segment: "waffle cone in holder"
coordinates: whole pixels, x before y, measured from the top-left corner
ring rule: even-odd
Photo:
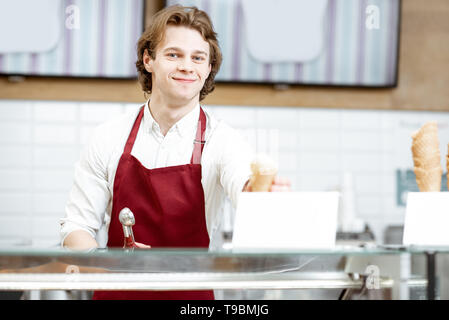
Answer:
[[[441,167],[440,164],[440,156],[439,152],[434,154],[430,154],[426,157],[420,156],[422,157],[414,157],[414,166],[419,168],[421,169],[430,170],[437,167]]]
[[[441,166],[431,169],[423,169],[415,167],[414,170],[418,187],[420,191],[425,192],[439,192],[441,188],[442,169]]]
[[[437,122],[431,121],[426,123],[417,131],[412,134],[412,147],[411,147],[414,165],[414,170],[418,187],[421,192],[438,192],[441,188],[441,180],[442,170],[440,161],[440,157]]]
[[[447,179],[447,186],[449,191],[449,143],[448,145],[448,155],[446,157],[446,167],[447,171],[446,175]]]
[[[251,191],[256,192],[268,192],[276,176],[278,170],[274,163],[271,159],[264,155],[258,155],[255,160],[251,164],[251,168],[252,174],[250,180]]]

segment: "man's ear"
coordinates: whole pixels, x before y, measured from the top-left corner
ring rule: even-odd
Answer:
[[[143,55],[143,61],[145,68],[147,72],[152,73],[153,64],[153,60],[149,54],[147,49],[145,49]]]

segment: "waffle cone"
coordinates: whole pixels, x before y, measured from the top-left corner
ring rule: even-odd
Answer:
[[[413,157],[414,165],[414,166],[425,170],[434,168],[438,166],[440,166],[440,156],[439,151],[438,153],[428,154],[426,156],[422,155]]]
[[[250,183],[251,191],[256,192],[269,192],[272,185],[275,177],[277,173],[277,167],[270,157],[264,154],[259,154],[251,163],[251,168],[252,174],[250,179]]]
[[[414,139],[412,143],[412,152],[414,156],[419,156],[436,153],[438,151],[439,154],[439,146],[438,135],[436,134],[427,134],[422,136],[418,139]]]
[[[438,133],[438,126],[436,121],[428,121],[418,130],[412,134],[412,138],[415,140],[416,139],[421,139],[423,135],[431,133]]]
[[[449,191],[449,154],[446,157],[446,167],[447,171],[446,175],[447,179],[447,187]],[[449,149],[448,152],[449,153]],[[448,146],[449,148],[449,145]]]
[[[263,174],[257,173],[252,175],[250,181],[251,191],[256,192],[267,192],[269,191],[272,184],[276,175],[276,172],[272,172],[274,173],[268,174],[267,173]]]
[[[414,169],[416,180],[418,187],[421,192],[438,192],[441,190],[441,186],[442,170],[441,166],[430,169],[424,169],[416,167]]]
[[[421,192],[438,192],[441,188],[441,180],[442,170],[440,160],[440,156],[437,121],[431,121],[425,123],[421,128],[412,134],[412,145],[411,149],[414,163],[414,170],[418,187]]]

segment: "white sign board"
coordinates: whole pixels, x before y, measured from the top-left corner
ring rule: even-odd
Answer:
[[[233,250],[258,249],[322,249],[335,247],[338,211],[339,193],[335,192],[241,192],[236,210],[233,239]]]
[[[403,245],[432,246],[449,246],[449,192],[410,192],[408,195],[404,228]]]

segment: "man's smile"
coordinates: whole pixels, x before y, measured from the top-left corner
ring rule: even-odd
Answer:
[[[196,81],[196,79],[187,78],[179,77],[172,77],[173,80],[183,83],[192,83]]]

